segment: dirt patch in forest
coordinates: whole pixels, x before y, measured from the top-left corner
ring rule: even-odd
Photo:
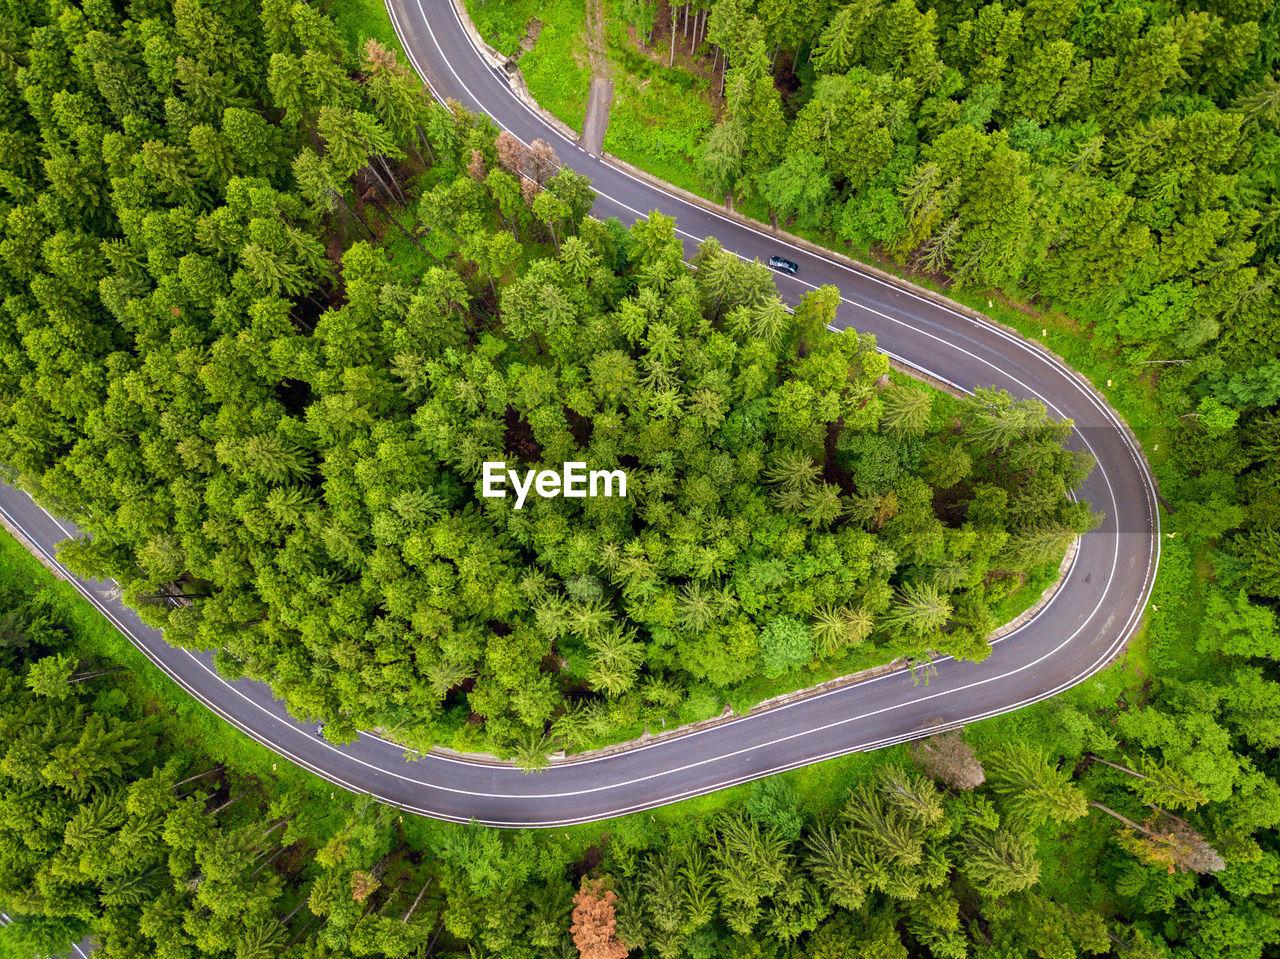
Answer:
[[[828,424],[824,444],[824,459],[822,469],[823,480],[838,487],[845,496],[853,495],[854,489],[852,474],[839,460],[838,451],[838,440],[844,424],[843,416],[836,421]]]
[[[588,417],[584,416],[566,406],[563,409],[570,426],[570,431],[578,447],[584,449],[589,445],[594,427],[593,421]]]
[[[504,415],[504,436],[503,445],[505,453],[518,460],[540,460],[543,451],[540,443],[534,438],[530,424],[513,407],[508,407]]]
[[[712,52],[714,48],[705,37],[705,23],[700,27],[696,49],[690,53],[694,20],[690,17],[687,25],[691,35],[686,36],[685,17],[678,14],[675,26],[676,41],[673,61],[671,51],[671,24],[670,5],[663,2],[655,13],[655,26],[646,38],[631,24],[624,25],[630,49],[656,64],[664,67],[671,66],[707,80],[709,91],[708,98],[714,108],[723,104],[719,94],[724,62],[722,57]]]
[[[983,586],[990,586],[1000,582],[1017,581],[1017,589],[1021,589],[1026,583],[1028,575],[1024,572],[1010,570],[998,569],[989,571],[984,577],[983,582]]]
[[[932,499],[932,509],[936,518],[950,529],[957,529],[963,525],[972,495],[966,484],[957,483],[949,488],[934,488]]]
[[[614,92],[611,63],[606,53],[606,20],[602,0],[588,0],[587,7],[586,43],[591,74],[588,102],[585,114],[582,133],[579,141],[583,148],[593,155],[598,156],[602,153]]]
[[[572,869],[576,881],[580,882],[583,877],[588,875],[600,865],[603,860],[605,849],[609,840],[609,834],[603,834],[600,843],[590,846],[584,851],[582,859],[573,864]]]
[[[611,78],[593,75],[590,84],[588,103],[585,114],[582,136],[579,141],[582,147],[594,156],[599,156],[603,150],[603,144],[608,124],[610,108],[613,100],[614,86]]]
[[[602,0],[588,0],[586,7],[586,41],[589,64],[593,77],[608,77],[612,71],[606,50],[606,18]]]
[[[522,52],[527,52],[533,49],[542,30],[542,22],[535,17],[530,19],[526,26],[526,32],[519,45]],[[517,54],[517,58],[522,54]]]

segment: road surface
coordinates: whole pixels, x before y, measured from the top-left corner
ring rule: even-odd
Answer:
[[[96,951],[97,945],[91,936],[87,936],[78,943],[71,946],[69,951],[60,959],[86,959],[92,953]],[[0,911],[0,928],[9,925],[13,920],[5,913]]]
[[[751,259],[782,253],[800,265],[798,278],[778,276],[779,289],[791,302],[816,285],[834,283],[844,294],[837,324],[873,333],[889,354],[967,389],[988,385],[1042,400],[1055,415],[1075,421],[1075,442],[1099,463],[1081,493],[1104,518],[1101,527],[1083,537],[1076,559],[1054,598],[1020,628],[1000,640],[982,664],[940,659],[928,684],[916,686],[905,669],[691,733],[600,756],[557,764],[537,775],[435,752],[408,763],[401,747],[368,733],[342,748],[315,737],[312,725],[294,721],[261,683],[223,681],[213,670],[210,656],[172,648],[119,603],[111,584],[76,581],[77,587],[161,668],[218,714],[274,751],[334,783],[423,815],[507,827],[542,827],[591,821],[643,810],[840,755],[887,746],[1022,707],[1076,685],[1111,661],[1140,622],[1158,561],[1159,535],[1153,483],[1140,451],[1120,423],[1082,378],[1032,343],[878,278],[795,247],[653,187],[576,148],[515,97],[504,79],[480,58],[449,0],[387,0],[404,46],[435,93],[486,113],[525,142],[544,137],[568,164],[593,178],[600,195],[594,213],[630,221],[655,208],[674,216],[689,248],[705,235],[716,235],[726,248]],[[50,561],[56,543],[77,531],[45,513],[20,492],[0,487],[0,512]]]

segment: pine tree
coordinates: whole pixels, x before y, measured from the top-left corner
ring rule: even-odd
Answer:
[[[1060,769],[1050,763],[1042,751],[1026,742],[1014,741],[1000,746],[985,762],[988,781],[1013,815],[1034,826],[1050,820],[1061,823],[1076,820],[1087,813],[1088,802],[1071,780],[1069,770]]]
[[[932,405],[932,396],[928,391],[905,387],[894,384],[887,388],[880,398],[885,408],[880,423],[894,435],[900,438],[909,435],[918,435],[925,432],[929,424]]]
[[[885,613],[882,621],[888,626],[916,636],[925,636],[942,628],[951,617],[953,609],[951,603],[944,598],[935,587],[926,583],[904,585],[889,611]]]
[[[974,830],[964,845],[965,850],[960,867],[963,874],[980,892],[993,897],[999,897],[1028,888],[1038,881],[1040,869],[1036,856],[1036,845],[1033,835],[1004,828],[990,830]]]

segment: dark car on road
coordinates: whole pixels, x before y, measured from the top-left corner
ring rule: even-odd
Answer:
[[[768,265],[772,268],[779,271],[785,272],[791,275],[796,275],[798,271],[798,266],[794,261],[775,255],[769,258]]]

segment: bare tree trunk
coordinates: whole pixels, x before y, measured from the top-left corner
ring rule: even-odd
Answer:
[[[1089,805],[1100,810],[1143,834],[1149,838],[1159,838],[1156,833],[1142,825],[1133,821],[1104,805],[1094,800],[1089,800]]]
[[[245,790],[240,793],[232,797],[208,814],[214,816],[237,802],[245,796],[249,794],[252,790]]]
[[[414,137],[411,137],[408,144],[413,154],[421,167],[426,168],[427,164],[419,151]]]
[[[379,878],[385,870],[388,864],[399,856],[407,847],[407,843],[401,842],[397,848],[389,852],[378,861],[374,866],[372,870],[372,875]]]
[[[295,325],[299,329],[308,334],[314,333],[314,324],[309,324],[299,316],[291,311],[290,315],[290,319]]]
[[[987,935],[980,927],[975,919],[969,916],[962,907],[958,910],[961,917],[969,923],[971,928],[975,929],[989,947],[991,944],[991,940]]]
[[[388,197],[394,199],[395,195],[374,161],[375,158],[371,156],[368,164],[366,164],[365,169],[369,170],[381,186]]]
[[[366,231],[371,239],[376,239],[376,234],[362,215],[350,204],[346,200],[341,194],[335,191],[335,195],[343,207],[351,216],[357,220]]]
[[[300,306],[303,301],[309,301],[321,314],[327,308],[325,304],[320,301],[310,292],[303,298],[305,299],[294,305]],[[290,319],[296,323],[302,329],[309,333],[314,331],[314,324],[308,324],[302,317],[291,311],[290,314]]]
[[[220,764],[206,771],[182,780],[174,784],[175,789],[180,786],[197,780],[221,771],[226,768],[225,764]]]
[[[281,846],[276,852],[266,859],[255,869],[251,875],[256,875],[264,868],[273,862],[290,847],[286,846]]]
[[[670,5],[670,24],[671,36],[669,60],[669,67],[673,66],[676,35],[676,31],[678,10],[673,1]]]
[[[780,41],[775,43],[775,47],[772,53],[770,58],[771,70],[775,67],[777,54],[779,50],[780,46]]]
[[[385,205],[375,197],[371,197],[372,201],[389,221],[408,237],[420,250],[428,255],[438,264],[444,268],[445,264],[429,251],[425,247],[413,233],[392,215]]]
[[[383,911],[394,899],[404,884],[404,879],[401,879],[396,885],[388,894],[382,905],[377,908],[375,915],[381,915]]]
[[[284,818],[278,821],[263,833],[261,838],[265,838],[277,829],[291,821],[296,817],[296,814]]]
[[[73,676],[68,680],[68,684],[75,684],[114,673],[124,671],[127,667],[118,667],[114,668],[93,671],[79,674]]]
[[[444,910],[442,909],[436,921],[437,925],[436,930],[428,944],[424,956],[429,958],[432,954],[437,941],[444,928],[443,920],[442,919]]]
[[[435,163],[434,155],[431,149],[429,140],[427,137],[420,124],[415,124],[415,128],[418,138],[427,152],[432,164]]]
[[[408,923],[413,913],[416,909],[427,891],[435,881],[433,876],[429,876],[426,883],[424,883],[410,907],[402,918],[401,923]]]
[[[302,940],[305,935],[317,918],[315,915],[310,915],[297,934],[286,946],[287,949],[295,945]]]
[[[1166,816],[1190,830],[1194,831],[1194,827],[1186,820],[1154,804],[1148,803],[1148,807],[1154,812]]]
[[[1078,917],[1082,914],[1076,912],[1064,904],[1051,899],[1047,899],[1034,893],[1029,893],[1030,896],[1043,904],[1051,905],[1063,910],[1073,916]],[[1130,949],[1130,944],[1117,937],[1104,928],[1107,936],[1115,943],[1126,949]]]
[[[304,896],[300,902],[289,915],[278,921],[282,925],[288,926],[287,925],[302,908],[307,905],[308,897]]]
[[[1091,753],[1087,753],[1090,759],[1139,779],[1148,779],[1148,777],[1124,766],[1106,760]]]
[[[387,177],[390,181],[401,204],[406,205],[408,201],[395,176],[389,165],[389,162],[385,156],[379,154],[376,158],[381,165]]]
[[[727,57],[727,53],[723,60],[721,75],[721,82],[720,95],[723,99],[725,91],[725,85],[728,66]]]

